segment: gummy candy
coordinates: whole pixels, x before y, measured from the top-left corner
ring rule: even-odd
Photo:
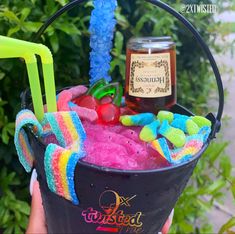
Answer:
[[[185,118],[177,118],[173,120],[171,124],[172,127],[181,129],[183,132],[186,132],[186,123],[187,119]]]
[[[99,105],[99,101],[94,97],[89,95],[85,95],[83,96],[78,98],[72,101],[76,104],[81,107],[85,107],[86,108],[95,110],[97,109]]]
[[[193,117],[189,117],[198,125],[199,128],[206,126],[211,127],[211,121],[206,118],[202,116],[191,116]]]
[[[186,120],[190,118],[189,116],[175,113],[172,115],[174,115],[174,119],[181,118],[187,119]]]
[[[68,200],[72,201],[73,204],[79,204],[77,196],[75,192],[74,183],[74,175],[75,167],[79,159],[85,155],[83,151],[74,152],[70,150],[67,150],[57,145],[53,144],[49,144],[46,149],[44,160],[44,164],[46,176],[47,183],[50,190],[58,195],[63,197]]]
[[[100,99],[106,96],[113,95],[113,99],[112,101],[115,105],[120,106],[122,98],[123,93],[123,89],[121,85],[117,82],[115,83],[111,83],[101,87],[95,90],[92,95],[96,98],[99,99]]]
[[[161,138],[157,139],[151,142],[151,146],[164,158],[169,162],[171,162],[171,155],[170,150],[168,146],[167,142],[165,138]]]
[[[79,85],[81,86],[76,86],[67,90],[64,90],[57,95],[57,107],[58,111],[75,111],[82,120],[96,121],[98,118],[98,116],[95,110],[89,109],[85,107],[78,106],[78,105],[73,103],[72,100],[75,102],[79,101],[80,97],[81,99],[80,95],[84,94],[87,90],[88,89],[84,86]]]
[[[155,115],[151,113],[139,113],[141,114],[131,115],[124,115],[120,117],[120,122],[125,126],[143,126],[147,124],[149,124],[155,120]]]
[[[186,122],[186,129],[188,134],[191,135],[197,134],[199,132],[199,128],[197,124],[192,120],[190,119],[189,118]]]
[[[157,129],[160,125],[160,121],[158,120],[157,120],[153,121],[153,122],[149,124],[144,126],[141,131],[139,136],[141,140],[145,141],[146,142],[150,142],[157,138]]]
[[[52,192],[56,193],[56,187],[54,175],[53,170],[52,164],[52,160],[54,156],[54,155],[59,153],[59,148],[57,148],[57,145],[53,144],[49,144],[46,149],[44,159],[44,165],[45,171],[47,182],[47,184],[49,188]]]
[[[104,96],[104,97],[100,99],[100,104],[103,104],[112,103],[113,100],[111,96]]]
[[[35,134],[41,137],[43,133],[43,129],[42,127],[36,118],[33,112],[29,110],[22,110],[17,114],[16,121],[16,129],[14,139],[14,143],[16,148],[20,163],[21,163],[26,171],[29,172],[31,171],[33,165],[34,157],[32,149],[31,149],[29,140],[24,128],[26,126],[32,125],[36,127],[33,130]]]
[[[112,103],[105,103],[107,104],[103,104],[98,107],[97,111],[99,119],[99,122],[105,124],[114,124],[119,122],[120,114],[120,108]]]
[[[60,171],[61,177],[62,187],[64,196],[67,200],[71,200],[71,197],[69,193],[69,189],[67,179],[66,171],[69,159],[71,156],[72,151],[66,150],[66,151],[64,150],[59,159],[58,166]]]
[[[88,120],[92,122],[95,122],[98,118],[97,112],[95,110],[86,108],[87,107],[82,107],[75,104],[71,102],[70,101],[69,106],[71,111],[75,111],[77,113],[81,120]]]
[[[209,136],[211,132],[211,128],[207,126],[202,127],[199,131],[198,134],[202,134],[203,138],[203,142],[205,143]]]
[[[72,93],[72,99],[76,98],[86,93],[88,89],[86,86],[82,85],[77,85],[79,86],[75,86],[67,90]]]
[[[165,137],[172,143],[177,147],[181,147],[185,144],[186,140],[186,137],[183,131],[179,129],[172,127],[169,125],[167,120],[164,120],[159,130],[159,133]]]
[[[172,158],[175,162],[178,161],[178,162],[182,162],[182,160],[188,159],[194,155],[200,150],[203,145],[203,136],[200,134],[194,134],[196,135],[188,136],[186,140],[186,144],[182,148],[174,150],[172,150],[171,154]]]
[[[57,105],[58,111],[69,111],[70,109],[68,104],[72,99],[72,93],[68,90],[64,90],[58,94],[57,99]]]
[[[171,165],[166,159],[166,158],[161,155],[150,143],[148,146],[148,150],[149,156],[148,160],[152,161],[156,166],[155,168],[163,168]]]
[[[157,117],[160,121],[161,123],[165,120],[166,120],[170,123],[173,121],[174,115],[172,112],[166,111],[159,111],[157,115]]]
[[[108,82],[103,78],[101,79],[100,79],[97,81],[88,89],[87,94],[87,95],[91,95],[92,96],[96,90],[100,88],[101,87],[102,87],[108,84]]]

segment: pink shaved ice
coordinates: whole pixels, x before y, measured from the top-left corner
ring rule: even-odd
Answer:
[[[168,163],[166,161],[162,161],[161,157],[156,157],[155,152],[144,142],[139,139],[139,133],[141,129],[140,127],[130,127],[128,128],[119,124],[114,126],[106,125],[93,124],[87,121],[83,123],[87,136],[87,138],[84,143],[86,155],[83,159],[83,161],[100,166],[104,167],[120,169],[127,170],[139,170],[154,169],[159,168],[164,166],[168,166]]]

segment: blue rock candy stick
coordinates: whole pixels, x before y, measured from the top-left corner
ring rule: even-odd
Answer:
[[[159,130],[159,133],[165,137],[176,147],[181,147],[185,144],[186,140],[186,137],[183,131],[179,129],[172,127],[169,125],[167,120],[164,120]]]
[[[162,123],[165,119],[166,120],[170,123],[173,121],[174,115],[172,112],[166,111],[159,111],[157,115],[157,119]]]
[[[139,113],[141,114],[131,115],[125,115],[120,117],[120,122],[125,126],[143,126],[149,124],[155,120],[155,115],[151,113]]]
[[[91,84],[95,83],[98,79],[104,78],[107,82],[111,81],[111,77],[109,75],[110,63],[111,59],[110,52],[112,48],[112,42],[114,30],[116,24],[116,20],[114,18],[114,13],[117,6],[117,0],[94,0],[94,8],[91,14],[90,25],[89,30],[91,35],[90,40],[90,45],[91,49],[90,56],[90,82]]]
[[[158,120],[157,120],[153,121],[153,122],[149,124],[144,126],[141,131],[139,137],[142,140],[146,142],[150,142],[156,139],[157,137],[157,132],[158,132],[157,130],[160,125],[160,121]]]

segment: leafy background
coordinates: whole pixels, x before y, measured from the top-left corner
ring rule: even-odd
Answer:
[[[215,86],[214,78],[209,65],[201,49],[195,42],[192,35],[174,18],[167,13],[142,0],[119,0],[119,5],[116,16],[118,22],[115,33],[114,46],[112,51],[113,59],[111,65],[111,75],[117,80],[122,81],[125,77],[125,46],[127,41],[131,36],[152,35],[158,36],[165,35],[171,35],[177,45],[177,58],[178,102],[198,114],[205,114],[208,110],[207,100],[210,94],[214,92]],[[0,60],[0,175],[0,232],[9,233],[19,233],[24,232],[28,221],[30,199],[28,190],[29,178],[18,161],[13,142],[15,116],[20,109],[20,94],[28,85],[24,62],[18,59]],[[223,202],[224,190],[235,195],[235,178],[232,174],[232,166],[229,157],[224,153],[228,143],[223,141],[221,136],[219,141],[213,142],[198,164],[188,185],[178,202],[175,211],[174,221],[170,233],[213,233],[212,225],[206,217],[206,212],[212,208],[214,202]],[[90,13],[92,9],[92,1],[88,1],[81,7],[77,7],[54,22],[39,40],[52,50],[54,56],[56,84],[58,88],[88,82],[89,60],[89,35],[88,30]],[[4,35],[25,40],[32,41],[35,34],[44,21],[61,7],[66,4],[69,0],[26,0],[22,1],[14,0],[1,0],[0,7],[0,35]],[[223,47],[218,47],[215,42],[218,38],[223,37],[235,28],[233,24],[224,25],[220,22],[215,22],[212,14],[190,14],[185,15],[196,27],[214,53],[223,53],[231,48],[230,44],[224,43]],[[215,0],[219,13],[234,8],[228,0],[223,1]],[[183,3],[199,3],[199,0],[181,1],[172,0],[168,2],[180,12]],[[221,229],[221,233],[230,229],[235,223],[234,216]],[[204,4],[211,1],[203,1]]]

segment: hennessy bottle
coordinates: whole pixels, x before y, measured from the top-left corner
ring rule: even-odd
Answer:
[[[127,44],[126,59],[126,74],[125,97],[126,105],[130,108],[138,112],[151,112],[156,113],[160,110],[167,110],[176,103],[176,59],[175,44],[171,39],[171,37],[144,37],[140,38],[131,38]]]

